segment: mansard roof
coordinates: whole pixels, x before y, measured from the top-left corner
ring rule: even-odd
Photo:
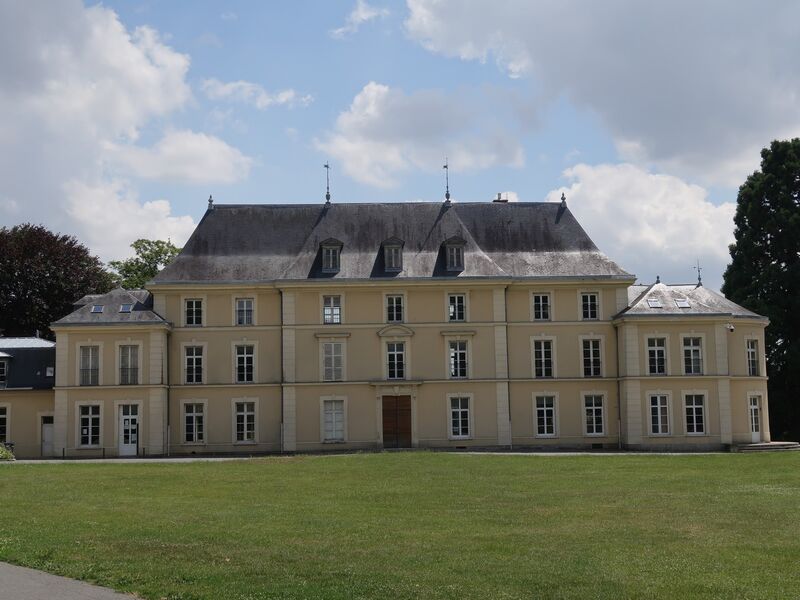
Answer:
[[[167,322],[162,317],[154,312],[152,295],[146,290],[127,290],[118,288],[102,295],[88,295],[76,302],[77,309],[52,324],[53,326],[78,325],[163,324]],[[123,304],[131,304],[130,312],[119,312]],[[92,312],[93,306],[102,306],[102,312]]]
[[[765,319],[765,318],[738,305],[716,292],[704,286],[695,284],[682,284],[672,285],[659,282],[649,286],[634,285],[629,287],[629,306],[619,313],[618,317],[696,316],[721,316],[733,318],[748,318]]]
[[[266,205],[215,205],[207,211],[178,257],[154,278],[154,284],[264,282],[321,278],[355,280],[383,278],[480,277],[518,278],[587,277],[632,279],[631,275],[599,251],[567,207],[557,203],[419,203],[378,203]],[[382,244],[391,237],[404,241],[403,271],[397,273],[387,272],[380,257]],[[331,238],[342,242],[340,270],[333,276],[321,272],[320,246]],[[465,241],[464,270],[456,275],[446,269],[443,241],[459,237]]]

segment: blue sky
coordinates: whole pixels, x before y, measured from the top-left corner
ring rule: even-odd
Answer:
[[[566,191],[569,205],[600,248],[642,280],[692,281],[697,258],[705,267],[707,285],[718,288],[726,261],[737,188],[759,164],[759,150],[773,139],[800,135],[800,73],[794,59],[800,48],[792,23],[800,22],[797,3],[776,1],[767,14],[757,2],[678,2],[656,6],[621,0],[611,3],[450,0],[299,2],[294,3],[163,1],[88,3],[66,0],[42,11],[28,3],[0,4],[0,49],[7,58],[0,67],[0,149],[8,159],[0,168],[0,226],[32,220],[77,236],[105,260],[126,255],[130,242],[139,237],[168,237],[182,244],[204,212],[209,193],[222,203],[323,202],[326,160],[330,162],[334,202],[442,201],[444,156],[450,157],[452,193],[456,201],[486,201],[503,191],[513,201],[553,201]]]

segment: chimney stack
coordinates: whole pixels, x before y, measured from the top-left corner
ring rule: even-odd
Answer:
[[[503,198],[501,193],[499,191],[497,194],[497,198],[492,201],[495,203],[506,203],[508,202],[508,198]]]

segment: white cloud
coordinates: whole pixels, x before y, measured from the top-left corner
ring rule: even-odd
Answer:
[[[225,82],[212,78],[203,81],[202,88],[208,98],[212,100],[223,100],[239,102],[251,105],[260,110],[264,110],[272,106],[281,105],[292,107],[297,105],[306,106],[313,101],[312,95],[302,95],[292,89],[287,89],[272,93],[267,92],[263,87],[258,84],[242,80],[230,82]]]
[[[389,10],[385,8],[376,8],[367,3],[366,0],[357,0],[355,6],[346,18],[345,23],[342,27],[330,31],[332,38],[341,39],[358,31],[361,25],[377,18],[383,18],[389,15]]]
[[[238,17],[237,13],[230,11],[228,11],[221,14],[220,17],[223,21],[234,21],[238,19]]]
[[[342,163],[343,169],[353,179],[374,186],[386,188],[396,185],[398,175],[411,169],[439,170],[446,155],[452,170],[483,169],[498,165],[517,166],[524,165],[524,154],[519,142],[500,123],[491,121],[463,94],[448,96],[439,91],[419,91],[411,94],[371,81],[355,97],[349,108],[338,116],[334,129],[323,138],[315,140],[316,147]]]
[[[531,77],[544,97],[566,97],[577,107],[595,112],[614,137],[623,159],[651,163],[703,182],[737,187],[759,163],[759,151],[773,139],[800,135],[800,74],[794,57],[800,55],[800,36],[787,24],[800,22],[800,3],[789,0],[771,2],[767,11],[757,2],[737,3],[735,11],[727,2],[644,3],[632,0],[608,3],[573,0],[546,3],[523,0],[408,0],[407,33],[430,51],[470,61],[494,61],[512,77]]]
[[[169,132],[151,148],[144,148],[130,145],[114,146],[110,147],[114,160],[135,175],[144,179],[193,184],[225,183],[234,183],[247,177],[253,160],[244,155],[240,151],[214,136],[186,130]]]
[[[734,202],[715,205],[708,200],[706,190],[698,185],[691,185],[674,176],[650,173],[632,164],[612,164],[594,165],[579,164],[563,171],[571,186],[554,190],[548,194],[548,201],[558,201],[564,191],[570,209],[600,249],[643,281],[650,282],[658,275],[668,282],[692,282],[694,275],[692,266],[699,257],[710,286],[718,288],[724,268],[729,260],[728,246],[733,240]]]
[[[140,238],[170,240],[181,248],[197,225],[190,216],[172,216],[169,202],[163,199],[141,203],[134,192],[125,181],[118,180],[89,183],[75,179],[64,184],[63,189],[67,199],[67,211],[73,219],[84,227],[86,237],[82,241],[107,260],[123,258],[131,255],[131,249],[121,244],[120,239],[129,243]]]

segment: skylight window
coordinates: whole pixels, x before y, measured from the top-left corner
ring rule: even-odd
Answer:
[[[103,311],[104,305],[99,305],[95,304],[97,305],[93,305],[91,309],[91,313],[102,313]]]
[[[119,311],[121,313],[130,313],[133,305],[130,303],[123,303],[125,304],[121,304]]]
[[[649,307],[652,308],[663,308],[663,304],[659,298],[648,298],[647,301]]]
[[[675,303],[678,308],[690,308],[690,304],[688,300],[689,299],[677,299],[676,298]]]

